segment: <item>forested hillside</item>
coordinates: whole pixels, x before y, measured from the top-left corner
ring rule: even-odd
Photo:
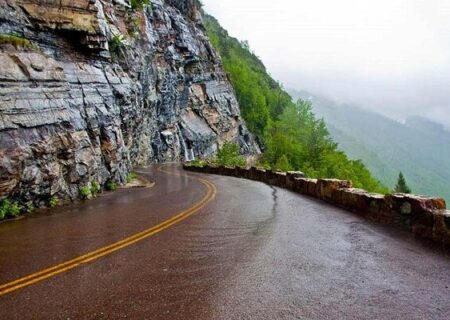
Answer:
[[[390,188],[394,188],[399,172],[402,171],[413,193],[435,196],[441,196],[450,200],[450,139],[450,132],[445,130],[441,125],[422,118],[412,118],[403,123],[397,122],[382,115],[349,105],[342,105],[328,99],[305,92],[292,92],[293,97],[307,99],[312,103],[314,112],[319,116],[324,119],[332,137],[350,157],[362,159],[371,171],[386,185]]]
[[[254,53],[250,51],[248,44],[231,37],[226,32],[213,17],[205,15],[205,22],[206,28],[212,43],[221,55],[225,69],[228,73],[237,95],[242,114],[250,130],[263,142],[264,148],[263,165],[284,170],[301,170],[311,177],[318,177],[351,179],[356,187],[363,187],[370,191],[385,192],[389,191],[375,178],[360,160],[350,160],[345,153],[339,150],[338,146],[331,138],[324,121],[315,117],[310,103],[304,100],[294,103],[290,95],[267,72],[263,64]]]

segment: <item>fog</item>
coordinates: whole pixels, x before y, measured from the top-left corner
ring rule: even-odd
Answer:
[[[271,74],[283,83],[285,87],[325,95],[340,102],[351,103],[380,112],[401,121],[411,115],[420,115],[436,120],[450,127],[450,1],[446,0],[302,0],[203,0],[206,11],[216,17],[232,36],[249,41],[251,49],[262,59]]]

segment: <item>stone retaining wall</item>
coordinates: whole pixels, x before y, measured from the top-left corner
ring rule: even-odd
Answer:
[[[415,236],[431,240],[444,245],[450,248],[450,211],[446,209],[446,204],[444,199],[405,194],[390,194],[386,195],[371,193],[361,189],[352,188],[351,181],[332,179],[310,179],[302,177],[296,172],[287,173],[268,171],[253,167],[248,169],[236,167],[210,166],[198,167],[187,164],[183,168],[189,171],[230,176],[249,179],[288,189],[295,192],[323,200],[329,203],[352,211],[373,221],[395,225],[412,232]]]

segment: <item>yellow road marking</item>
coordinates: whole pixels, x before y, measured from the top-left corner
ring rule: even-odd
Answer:
[[[17,290],[57,275],[98,259],[132,245],[156,234],[188,218],[201,209],[215,197],[216,193],[216,187],[210,181],[195,177],[200,182],[207,187],[207,193],[200,201],[190,208],[159,224],[129,237],[81,256],[75,258],[57,265],[4,284],[0,286],[0,297]],[[173,175],[173,173],[165,171],[160,169],[160,170]]]

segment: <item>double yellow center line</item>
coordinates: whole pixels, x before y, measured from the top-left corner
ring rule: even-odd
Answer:
[[[17,290],[47,279],[98,259],[132,245],[156,234],[182,221],[191,216],[201,209],[216,196],[216,187],[208,181],[200,178],[195,178],[207,187],[207,193],[200,201],[190,208],[159,224],[141,232],[119,241],[86,254],[57,265],[4,284],[0,286],[0,297]]]

